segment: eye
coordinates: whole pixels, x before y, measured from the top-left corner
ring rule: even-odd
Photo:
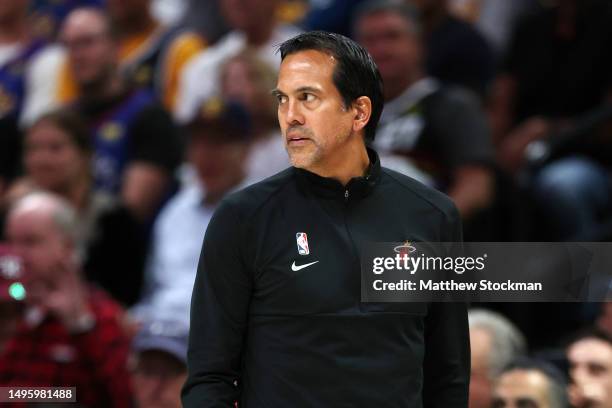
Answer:
[[[277,95],[277,100],[279,104],[282,104],[286,102],[287,100],[287,96],[285,95]]]
[[[306,102],[311,102],[315,100],[316,98],[317,97],[313,94],[309,93],[304,93],[302,97],[302,100]]]

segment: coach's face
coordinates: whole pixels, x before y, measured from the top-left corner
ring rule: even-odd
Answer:
[[[345,152],[347,143],[352,134],[355,116],[354,109],[344,106],[342,98],[332,79],[336,63],[334,58],[328,54],[313,50],[307,50],[288,55],[283,61],[280,68],[276,92],[278,100],[278,116],[287,151],[293,166],[315,172],[319,172],[338,160]]]

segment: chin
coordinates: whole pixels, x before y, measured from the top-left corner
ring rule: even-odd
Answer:
[[[311,156],[309,156],[301,154],[290,154],[290,161],[293,167],[307,169],[312,165],[313,161]]]

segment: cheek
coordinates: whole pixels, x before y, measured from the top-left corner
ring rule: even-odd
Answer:
[[[180,406],[180,396],[182,387],[186,380],[187,376],[186,374],[177,377],[177,378],[168,381],[164,386],[164,395],[168,401],[172,400],[177,402],[177,407]]]
[[[135,375],[132,379],[133,388],[135,393],[136,398],[141,402],[149,402],[150,396],[154,387],[154,381],[148,380],[141,376]]]

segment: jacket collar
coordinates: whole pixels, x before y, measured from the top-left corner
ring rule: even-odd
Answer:
[[[380,179],[381,169],[380,161],[376,151],[368,147],[367,151],[370,161],[368,168],[364,176],[352,178],[345,187],[336,179],[324,177],[301,168],[294,168],[294,170],[299,187],[324,197],[341,199],[347,201],[357,198],[364,197],[369,194],[378,183]]]

